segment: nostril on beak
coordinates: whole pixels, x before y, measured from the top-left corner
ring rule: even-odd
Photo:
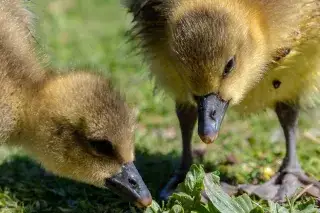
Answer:
[[[213,110],[210,114],[210,118],[215,121],[216,110]]]
[[[129,178],[128,181],[131,186],[136,189],[138,186],[138,185],[137,181],[132,178]]]

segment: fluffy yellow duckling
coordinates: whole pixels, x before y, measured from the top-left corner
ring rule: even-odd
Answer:
[[[101,75],[82,71],[75,71],[61,75],[46,71],[40,66],[33,48],[31,36],[29,29],[31,19],[20,0],[1,0],[0,5],[0,110],[0,137],[1,143],[10,146],[20,146],[33,158],[40,163],[48,170],[59,176],[65,177],[97,186],[110,189],[125,199],[135,202],[139,206],[148,206],[152,200],[150,193],[133,163],[134,159],[134,146],[133,139],[134,122],[131,111],[119,93],[112,88],[110,81]]]
[[[286,196],[290,197],[298,187],[313,184],[309,191],[320,197],[320,183],[306,176],[300,166],[296,153],[296,131],[299,111],[300,107],[315,106],[320,87],[320,4],[319,0],[162,0],[127,0],[123,2],[133,15],[134,26],[131,31],[133,37],[139,40],[144,54],[149,59],[151,72],[159,86],[169,93],[176,101],[176,110],[182,133],[183,150],[180,168],[160,194],[162,198],[166,198],[184,177],[192,161],[191,152],[192,131],[198,118],[198,134],[204,143],[211,143],[217,138],[220,126],[228,106],[232,106],[241,113],[251,113],[268,108],[273,108],[277,114],[285,135],[287,152],[279,171],[270,181],[260,186],[241,186],[247,191],[258,195],[263,198],[275,200],[284,200]]]

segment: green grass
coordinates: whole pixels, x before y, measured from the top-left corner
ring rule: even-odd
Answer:
[[[172,101],[163,94],[154,95],[152,82],[148,80],[147,68],[140,57],[130,53],[130,47],[126,42],[125,32],[129,25],[130,18],[121,7],[118,0],[34,0],[31,6],[38,17],[36,35],[41,51],[48,55],[48,65],[60,69],[71,67],[87,67],[105,70],[107,75],[113,78],[118,84],[130,103],[137,109],[137,116],[139,123],[136,133],[137,166],[156,200],[159,191],[179,163],[180,147],[180,135]],[[0,213],[23,212],[29,213],[34,212],[74,212],[78,213],[85,212],[130,212],[132,207],[108,191],[49,175],[42,170],[39,165],[29,160],[18,150],[12,150],[0,148]],[[207,153],[202,162],[207,170],[220,170],[222,180],[228,180],[233,183],[261,182],[269,178],[263,171],[269,166],[274,172],[278,167],[284,154],[284,141],[281,130],[273,113],[269,111],[260,115],[256,115],[246,118],[241,118],[230,110],[221,129],[220,138],[212,145],[206,147]],[[320,150],[319,141],[306,136],[308,132],[315,135],[314,126],[319,127],[319,123],[311,122],[310,117],[320,118],[316,113],[309,116],[303,115],[300,124],[299,156],[303,167],[307,172],[320,180]],[[196,148],[203,146],[196,134],[193,140]],[[231,155],[237,159],[236,164],[225,164]]]

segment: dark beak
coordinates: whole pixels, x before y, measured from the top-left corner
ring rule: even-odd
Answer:
[[[218,136],[219,130],[224,117],[226,111],[228,107],[228,101],[225,101],[215,94],[210,94],[205,96],[197,97],[198,109],[198,134],[199,136],[203,142],[209,144],[213,142]]]
[[[108,188],[121,197],[129,201],[133,202],[140,208],[147,207],[151,205],[152,199],[151,195],[135,166],[133,163],[129,163],[122,166],[122,171],[112,177],[107,179],[105,184]]]

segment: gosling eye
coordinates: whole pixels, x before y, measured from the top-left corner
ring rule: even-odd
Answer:
[[[224,77],[226,77],[233,69],[235,65],[235,56],[233,56],[227,63],[224,69],[223,76]]]
[[[107,140],[88,140],[89,145],[92,150],[98,155],[109,156],[113,156],[114,154],[114,148],[111,142]]]
[[[198,102],[200,98],[199,96],[193,95],[193,97],[194,101]]]

